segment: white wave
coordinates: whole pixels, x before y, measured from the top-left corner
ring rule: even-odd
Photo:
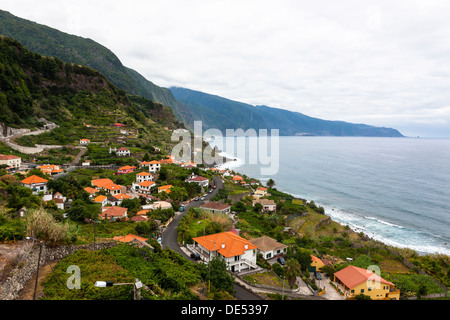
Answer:
[[[388,222],[385,221],[374,217],[370,217],[366,216],[364,218],[366,219],[375,221],[380,223],[386,225],[402,229],[405,229],[405,227],[395,224]]]

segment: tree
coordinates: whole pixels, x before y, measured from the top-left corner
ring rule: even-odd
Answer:
[[[150,161],[150,155],[147,153],[146,153],[143,158],[143,159],[141,160],[145,162]]]
[[[271,178],[267,181],[267,184],[266,182],[267,187],[271,188],[275,185],[275,181]]]
[[[70,209],[68,209],[66,213],[70,220],[78,222],[83,222],[86,218],[91,219],[92,219],[96,218],[99,213],[100,215],[100,211],[97,204],[87,204],[82,200],[75,200],[72,205]]]
[[[235,281],[232,275],[228,273],[226,264],[225,260],[218,257],[214,257],[208,264],[206,275],[207,282],[208,280],[214,291],[225,291],[231,294],[234,294],[234,285]]]
[[[256,203],[254,206],[253,211],[257,213],[261,212],[263,209],[263,207],[261,203]]]
[[[187,199],[188,197],[188,193],[184,187],[179,187],[173,186],[170,191],[169,198],[176,202],[179,202]]]
[[[299,275],[301,271],[301,266],[297,260],[292,258],[286,261],[285,274],[285,276],[287,279],[290,287],[293,288],[296,282],[297,275]]]
[[[301,248],[297,246],[293,246],[288,248],[287,255],[288,259],[292,258],[298,261],[298,262],[301,266],[301,270],[306,271],[310,267],[312,260],[311,255],[311,251]]]

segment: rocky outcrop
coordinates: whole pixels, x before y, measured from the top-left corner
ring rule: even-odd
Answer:
[[[16,135],[21,134],[29,133],[32,130],[28,129],[19,129],[10,127],[2,123],[0,123],[0,139],[5,138]]]

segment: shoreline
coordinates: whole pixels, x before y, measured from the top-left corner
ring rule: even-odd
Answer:
[[[436,255],[441,255],[450,256],[450,254],[445,253],[437,251],[433,252],[423,251],[415,249],[409,246],[405,245],[390,243],[385,239],[381,236],[377,236],[374,232],[367,232],[364,228],[356,226],[352,226],[351,223],[342,222],[336,220],[336,218],[329,214],[329,210],[339,210],[329,205],[325,205],[319,202],[313,201],[317,204],[315,205],[327,208],[324,215],[330,218],[333,222],[338,224],[343,227],[348,226],[350,231],[356,234],[362,233],[366,239],[378,242],[389,247],[393,249],[400,250],[410,250],[414,252],[419,256]],[[243,175],[237,168],[224,168],[223,166],[228,162],[234,163],[236,160],[224,157],[222,158],[227,159],[230,161],[225,161],[217,168],[226,169],[236,172],[236,174]],[[290,195],[294,198],[310,201],[310,199],[297,195],[293,194],[292,192],[277,188],[277,190]],[[262,180],[252,177],[248,177],[257,180]]]

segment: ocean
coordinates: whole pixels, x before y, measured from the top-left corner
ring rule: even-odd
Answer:
[[[261,169],[267,162],[250,164],[249,154],[261,148],[260,138],[217,138],[209,143],[222,149],[222,155],[236,159],[221,166],[226,167],[259,180],[264,183],[271,178],[275,181],[277,189],[301,198],[314,201],[325,209],[325,213],[335,221],[348,226],[358,232],[363,232],[372,238],[393,246],[412,249],[421,254],[441,253],[450,255],[450,139],[401,138],[324,137],[279,137],[279,156],[275,153],[273,159],[279,163],[278,172],[268,176],[261,173]],[[246,155],[236,149],[227,150],[226,143],[230,139],[245,144]]]

